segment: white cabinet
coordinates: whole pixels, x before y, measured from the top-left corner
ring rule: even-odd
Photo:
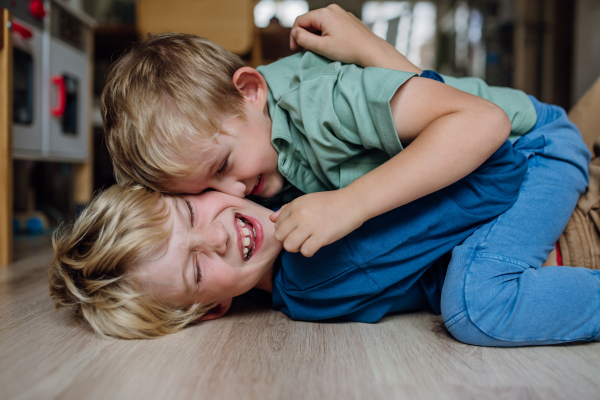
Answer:
[[[90,139],[89,130],[90,123],[88,114],[90,98],[90,71],[87,54],[58,40],[50,40],[50,63],[49,67],[51,83],[49,93],[50,114],[49,123],[49,156],[55,159],[78,160],[84,161],[88,156],[88,143]]]
[[[43,107],[43,30],[38,28],[31,24],[16,17],[13,20],[13,105],[13,151],[16,156],[29,157],[40,157],[43,153],[43,117],[42,113]],[[32,33],[31,37],[24,37],[14,29],[14,25],[23,27]]]
[[[49,8],[45,17],[34,17],[26,6],[28,2],[14,3],[0,0],[0,5],[4,5],[14,14],[12,35],[14,43],[13,62],[14,83],[13,134],[13,157],[18,158],[49,161],[87,162],[90,158],[91,122],[91,93],[92,67],[90,38],[93,21],[84,14],[71,9],[61,0],[53,0],[45,3]]]

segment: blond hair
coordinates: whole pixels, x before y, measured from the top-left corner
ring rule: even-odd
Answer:
[[[170,234],[169,211],[164,195],[141,186],[125,187],[114,185],[96,197],[72,225],[59,230],[53,237],[55,257],[49,272],[50,293],[57,310],[63,307],[73,307],[78,317],[89,324],[99,335],[128,339],[157,337],[179,331],[205,314],[213,305],[174,306],[163,303],[143,292],[128,269],[149,259],[166,241]]]
[[[188,178],[202,170],[207,163],[202,150],[206,141],[214,138],[223,119],[235,116],[243,117],[243,96],[232,81],[234,73],[245,65],[241,59],[217,44],[206,39],[190,35],[174,33],[148,35],[147,39],[133,46],[130,51],[115,62],[108,71],[100,105],[104,126],[106,143],[112,158],[117,181],[124,184],[138,183],[159,191],[169,191],[168,184],[174,179]]]

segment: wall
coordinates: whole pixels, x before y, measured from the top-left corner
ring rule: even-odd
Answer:
[[[573,102],[580,98],[600,75],[600,0],[577,0],[575,7],[575,19],[573,71],[573,81],[571,98]]]
[[[315,9],[325,7],[330,4],[334,3],[339,5],[347,11],[351,12],[355,15],[360,18],[361,16],[362,6],[365,0],[340,0],[336,1],[322,0],[307,0],[309,5],[309,9]]]

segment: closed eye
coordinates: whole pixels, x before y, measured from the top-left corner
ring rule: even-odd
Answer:
[[[216,173],[217,176],[220,176],[224,174],[227,170],[229,166],[229,160],[230,159],[226,158],[222,165],[221,165],[219,169]]]
[[[185,200],[190,216],[190,222],[192,227],[194,227],[195,213],[195,211],[190,201],[189,200]]]
[[[202,276],[200,265],[200,263],[198,255],[196,255],[195,258],[196,277],[196,283],[197,285],[200,283]]]

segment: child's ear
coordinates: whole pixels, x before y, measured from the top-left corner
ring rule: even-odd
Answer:
[[[236,71],[232,79],[234,84],[243,95],[246,98],[256,103],[260,106],[264,103],[266,103],[267,97],[267,84],[263,76],[257,70],[250,67],[242,67]]]
[[[198,321],[204,321],[216,319],[221,317],[230,309],[232,302],[232,298],[224,301],[218,304],[212,308],[205,314]]]

